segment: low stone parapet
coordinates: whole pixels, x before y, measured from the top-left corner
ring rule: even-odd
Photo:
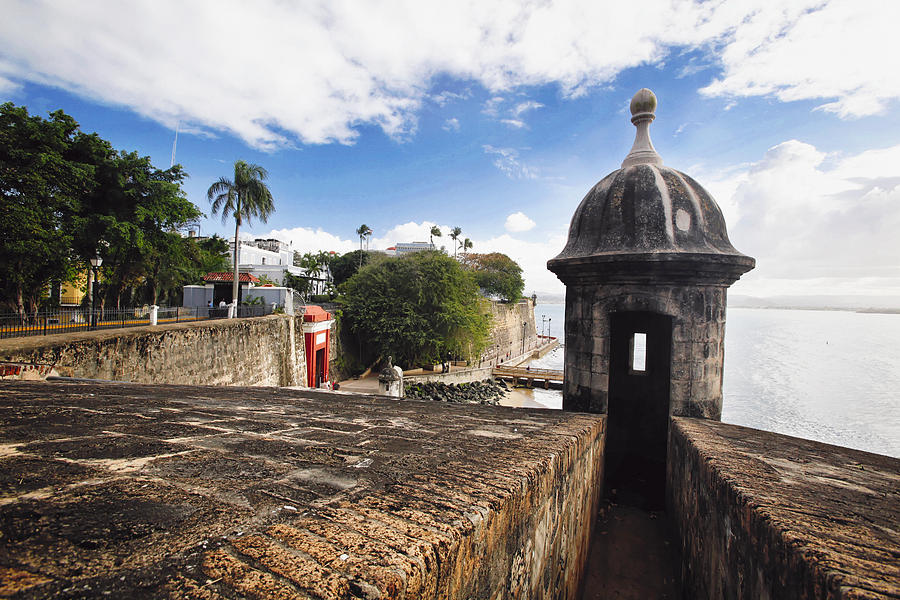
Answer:
[[[304,347],[296,317],[284,315],[226,320],[209,320],[119,329],[100,330],[0,340],[0,361],[44,368],[47,373],[68,377],[148,383],[231,385],[304,385],[306,368]]]
[[[715,599],[900,598],[900,460],[893,458],[708,420],[674,418],[670,427],[667,483],[668,511],[680,536],[686,598]]]
[[[0,495],[0,595],[22,598],[72,597],[89,598],[209,598],[576,599],[601,486],[604,417],[596,415],[399,400],[367,395],[264,388],[26,382],[0,382],[0,471],[4,474]]]

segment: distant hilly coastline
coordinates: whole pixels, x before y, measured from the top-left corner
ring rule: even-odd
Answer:
[[[808,310],[835,310],[885,314],[900,314],[900,296],[837,295],[810,295],[758,297],[742,295],[728,295],[728,306],[738,308],[777,309]],[[549,292],[534,292],[537,296],[537,304],[565,304],[565,294]]]
[[[565,304],[565,294],[546,292],[539,292],[533,292],[537,297],[537,304]]]
[[[738,295],[728,295],[728,307],[749,308],[783,309],[806,310],[837,310],[873,313],[900,314],[900,296],[875,296],[853,295],[815,296],[785,296],[757,297]]]

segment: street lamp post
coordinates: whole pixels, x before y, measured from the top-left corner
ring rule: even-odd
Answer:
[[[547,334],[548,338],[552,336],[551,331],[551,326],[552,318],[548,318],[548,325]]]
[[[95,257],[90,259],[93,273],[93,278],[90,292],[90,304],[91,310],[90,329],[96,329],[97,321],[97,317],[95,309],[95,299],[98,283],[99,268],[102,264],[103,260],[98,253]]]

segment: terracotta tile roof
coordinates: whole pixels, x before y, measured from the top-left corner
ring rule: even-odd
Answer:
[[[233,282],[233,273],[229,272],[210,272],[204,277],[204,281],[209,282]],[[239,283],[246,283],[250,282],[254,283],[258,283],[261,281],[250,273],[242,272],[239,275]]]

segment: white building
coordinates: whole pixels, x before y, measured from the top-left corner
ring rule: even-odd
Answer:
[[[305,276],[304,269],[293,265],[293,251],[290,244],[273,239],[257,239],[253,240],[241,240],[238,257],[239,263],[239,271],[249,273],[258,278],[266,278],[278,285],[283,283],[285,271],[297,276]],[[230,247],[229,258],[230,265],[234,249],[234,242],[233,237],[229,243]]]
[[[403,242],[395,244],[395,255],[401,256],[400,255],[434,249],[434,246],[428,242]]]

